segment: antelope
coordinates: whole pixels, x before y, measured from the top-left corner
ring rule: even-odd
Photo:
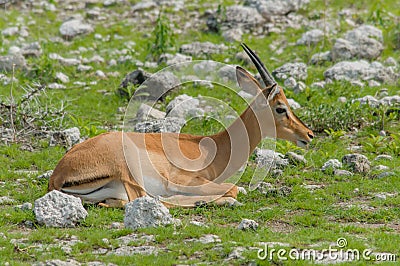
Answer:
[[[301,147],[307,147],[313,138],[313,133],[291,110],[283,90],[276,82],[259,58],[244,42],[242,46],[256,67],[266,87],[264,87],[249,73],[238,65],[236,69],[237,80],[241,88],[245,87],[257,91],[255,98],[241,115],[226,129],[214,135],[202,136],[188,134],[170,133],[108,132],[86,140],[70,149],[59,162],[49,180],[49,191],[56,190],[79,197],[84,201],[108,207],[123,207],[127,202],[146,195],[159,198],[166,207],[182,206],[193,207],[200,203],[212,201],[218,205],[227,204],[233,205],[239,204],[236,199],[239,190],[236,185],[224,182],[246,163],[249,156],[264,137],[276,134],[277,138],[288,140]]]

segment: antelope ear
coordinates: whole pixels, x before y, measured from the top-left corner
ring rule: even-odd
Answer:
[[[236,74],[237,80],[239,85],[244,91],[253,95],[257,95],[261,90],[261,86],[259,82],[248,72],[246,70],[239,66],[237,66],[236,69]]]

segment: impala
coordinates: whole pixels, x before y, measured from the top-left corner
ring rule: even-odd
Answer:
[[[110,207],[121,207],[127,202],[148,194],[161,199],[168,208],[176,205],[192,207],[201,202],[213,201],[217,204],[235,204],[239,188],[232,183],[223,183],[243,165],[260,141],[267,136],[274,136],[291,141],[301,147],[306,147],[313,139],[313,132],[291,111],[283,90],[275,81],[256,54],[244,44],[241,45],[253,62],[266,86],[264,89],[254,77],[241,67],[236,67],[236,75],[240,87],[258,91],[256,96],[239,118],[223,131],[213,135],[203,136],[175,133],[157,133],[111,132],[94,137],[74,146],[59,162],[49,180],[49,191],[56,189],[68,194],[72,194],[88,202]]]

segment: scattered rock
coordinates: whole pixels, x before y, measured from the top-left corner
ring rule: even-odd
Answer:
[[[238,247],[234,247],[232,251],[229,254],[226,260],[226,261],[231,260],[237,260],[244,259],[244,256],[243,258],[242,253],[247,249],[244,247],[240,247],[240,246]]]
[[[24,57],[19,53],[11,55],[0,56],[0,72],[11,72],[15,69],[26,69],[27,67],[26,61]]]
[[[32,43],[26,44],[22,46],[21,53],[24,57],[39,57],[42,53],[42,49],[39,42],[34,42]]]
[[[256,161],[258,167],[263,167],[268,169],[273,168],[283,168],[289,165],[289,162],[286,158],[285,160],[283,154],[278,153],[272,150],[256,148],[254,152],[255,156],[255,163]]]
[[[367,104],[372,107],[379,107],[380,105],[389,106],[394,106],[398,104],[400,104],[400,96],[396,95],[392,96],[388,96],[381,98],[383,99],[378,100],[374,97],[370,95],[366,95],[366,96],[352,100],[352,102],[360,102],[360,104]]]
[[[139,121],[144,121],[156,119],[163,119],[166,115],[166,113],[158,110],[146,104],[142,103],[136,113],[136,119]]]
[[[340,38],[337,39],[331,51],[333,61],[343,60],[347,60],[355,58],[360,59],[367,59],[369,60],[377,58],[383,50],[383,38],[382,31],[372,26],[368,25],[363,25],[355,29],[347,32],[344,39]]]
[[[390,170],[389,169],[389,167],[384,165],[377,165],[373,167],[373,170],[380,171]]]
[[[63,89],[66,89],[66,86],[62,84],[56,83],[51,83],[46,86],[46,87],[50,89],[61,89],[59,90]]]
[[[285,186],[283,186],[279,188],[274,188],[268,189],[265,195],[267,196],[265,197],[275,197],[277,196],[282,197],[286,197],[290,195],[292,191],[292,188]]]
[[[82,264],[77,261],[72,259],[68,259],[65,261],[57,259],[53,260],[47,260],[44,262],[37,262],[32,265],[37,266],[82,266],[80,265]]]
[[[222,242],[221,241],[221,238],[220,240],[219,236],[211,234],[206,234],[197,239],[195,238],[185,240],[185,242],[199,242],[203,244],[218,243]]]
[[[228,82],[228,81],[232,81],[236,82],[236,69],[234,66],[230,65],[226,65],[222,67],[218,70],[218,77],[220,77],[223,81]]]
[[[174,54],[176,55],[168,54],[162,54],[159,59],[158,62],[158,64],[164,63],[168,66],[176,64],[178,64],[192,61],[192,57],[178,53]]]
[[[395,70],[391,67],[385,67],[381,64],[375,62],[370,64],[367,61],[361,60],[357,61],[343,61],[336,64],[332,67],[326,70],[324,74],[325,79],[338,80],[344,80],[348,81],[357,80],[369,80],[373,79],[383,83],[394,83],[398,78]]]
[[[223,44],[219,44],[219,45],[211,43],[212,42],[194,42],[190,44],[185,44],[181,46],[180,51],[181,53],[197,57],[203,57],[207,58],[209,55],[214,54],[221,54],[229,48]]]
[[[201,227],[209,227],[207,225],[203,223],[198,221],[193,220],[189,222],[191,223],[190,224]]]
[[[15,203],[15,200],[7,196],[1,196],[0,199],[0,205],[9,205]]]
[[[266,194],[268,190],[269,190],[274,188],[272,184],[270,183],[264,182],[260,182],[257,186],[257,190],[262,194]]]
[[[202,116],[204,115],[204,110],[200,108],[199,107],[199,100],[185,94],[183,94],[176,97],[168,104],[166,108],[166,112],[168,117],[175,117],[182,118]]]
[[[266,20],[271,21],[274,16],[285,16],[291,12],[295,12],[301,8],[309,3],[309,0],[267,0],[269,1],[261,0],[245,0],[245,4],[256,8],[258,11]]]
[[[221,26],[222,28],[227,27],[231,29],[239,30],[243,29],[248,30],[253,30],[261,26],[264,22],[263,17],[259,14],[255,8],[247,6],[234,5],[226,7],[226,15],[225,15]]]
[[[284,80],[290,77],[292,77],[296,80],[305,80],[307,77],[307,68],[306,64],[302,63],[287,63],[282,66],[274,70],[272,73],[275,77],[279,79]]]
[[[301,105],[295,101],[295,100],[291,98],[287,98],[287,100],[291,109],[293,110],[301,108]]]
[[[93,27],[89,24],[83,22],[82,20],[78,19],[73,19],[65,22],[60,26],[59,31],[61,35],[64,39],[70,40],[75,37],[79,35],[83,35],[88,34],[94,31]]]
[[[180,85],[180,81],[172,72],[163,70],[150,77],[142,84],[143,86],[137,91],[139,95],[144,95],[141,97],[147,97],[145,98],[156,100],[164,98],[166,92],[179,86]]]
[[[122,96],[125,97],[129,96],[126,90],[127,87],[131,85],[139,85],[141,84],[151,76],[151,74],[141,69],[138,69],[126,75],[121,84],[120,84],[117,92]]]
[[[342,159],[342,163],[345,165],[349,166],[352,170],[353,172],[358,173],[368,173],[370,169],[370,163],[367,157],[361,154],[346,154]]]
[[[34,204],[34,212],[37,220],[39,224],[42,224],[48,227],[73,227],[77,225],[81,220],[85,219],[87,215],[87,211],[83,208],[82,204],[81,199],[70,195],[68,195],[56,190],[53,190],[41,198],[37,199]]]
[[[222,33],[222,37],[228,42],[240,42],[242,39],[243,31],[240,29],[242,28],[235,28],[227,30]]]
[[[390,176],[394,176],[396,175],[395,173],[390,171],[385,171],[387,172],[383,172],[377,175],[376,178],[378,179],[385,178]]]
[[[155,199],[147,196],[137,198],[133,201],[129,202],[125,205],[125,211],[124,224],[126,228],[134,229],[152,227],[156,227],[168,225],[174,223],[174,220],[166,207],[159,201]]]
[[[140,246],[123,246],[115,249],[108,252],[107,255],[127,256],[138,255],[148,255],[157,254],[157,248],[154,246],[147,246],[144,245]]]
[[[293,164],[294,165],[305,164],[303,165],[307,164],[307,160],[303,156],[293,152],[288,152],[285,154],[285,158],[288,159],[289,163]]]
[[[324,172],[328,170],[335,170],[341,168],[342,168],[342,164],[339,160],[335,159],[331,159],[327,161],[326,161],[322,167],[321,170]]]
[[[314,29],[303,33],[302,37],[298,40],[296,42],[297,45],[314,45],[321,41],[322,40],[324,36],[324,32],[322,30],[318,29]]]
[[[49,179],[52,174],[53,174],[53,170],[48,170],[50,171],[47,171],[44,173],[38,176],[37,175],[37,179],[41,180],[42,179]]]
[[[285,88],[293,90],[297,84],[297,81],[292,77],[290,77],[284,81],[284,84]]]
[[[238,226],[237,229],[242,230],[251,230],[249,229],[255,230],[257,229],[259,225],[256,221],[249,219],[242,219],[242,220]]]
[[[2,29],[2,35],[6,37],[10,36],[17,35],[19,31],[19,28],[16,26],[12,26],[14,27],[9,27],[4,29],[3,31]]]
[[[339,176],[352,176],[353,174],[352,172],[345,170],[339,169],[335,169],[334,171],[334,175]]]
[[[68,83],[69,81],[69,77],[63,73],[61,72],[57,72],[56,74],[56,78],[63,83]]]
[[[79,128],[75,127],[61,131],[57,131],[52,133],[50,140],[50,146],[60,145],[65,147],[69,149],[74,145],[82,141],[80,134]]]
[[[384,154],[380,155],[378,155],[375,159],[376,161],[381,160],[392,160],[393,158],[392,156]]]
[[[332,61],[331,52],[329,51],[325,52],[323,52],[315,54],[311,57],[311,61],[310,59],[311,64],[316,65],[323,64],[323,63]]]
[[[158,133],[159,132],[172,132],[179,133],[182,127],[186,122],[184,119],[176,117],[166,117],[168,118],[149,121],[140,122],[135,124],[134,129],[135,132],[147,133],[152,132]]]

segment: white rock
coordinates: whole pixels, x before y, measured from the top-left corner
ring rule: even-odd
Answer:
[[[249,219],[242,219],[241,223],[238,225],[238,229],[241,230],[250,230],[248,229],[256,230],[258,227],[258,223],[256,221]]]
[[[69,77],[63,73],[61,72],[57,72],[56,74],[56,78],[63,83],[68,83],[69,81]]]
[[[92,32],[94,31],[93,27],[89,24],[83,22],[82,20],[78,19],[72,19],[74,20],[69,20],[65,22],[60,26],[59,31],[63,38],[68,39],[68,40],[73,38],[79,35],[87,34]]]

